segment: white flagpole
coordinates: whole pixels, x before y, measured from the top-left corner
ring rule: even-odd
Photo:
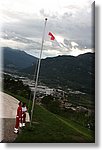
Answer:
[[[47,18],[45,18],[45,23],[43,32],[42,41],[40,55],[38,65],[37,74],[35,83],[35,87],[34,92],[33,101],[31,113],[31,119],[30,126],[31,126],[33,114],[35,104],[35,100],[37,89],[38,80],[40,68],[41,60],[43,47],[44,42],[45,32],[47,20]]]

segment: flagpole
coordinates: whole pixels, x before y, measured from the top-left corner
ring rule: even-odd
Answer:
[[[35,87],[34,92],[33,101],[31,113],[31,119],[30,126],[31,126],[33,114],[35,105],[35,100],[37,89],[38,80],[40,68],[41,60],[43,47],[44,42],[45,32],[47,20],[47,18],[45,18],[44,30],[43,31],[42,41],[40,55],[38,65],[37,74],[35,83]]]

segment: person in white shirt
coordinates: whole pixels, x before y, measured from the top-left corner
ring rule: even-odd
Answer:
[[[26,114],[27,110],[26,103],[23,103],[22,108],[22,125],[24,128],[26,121]]]

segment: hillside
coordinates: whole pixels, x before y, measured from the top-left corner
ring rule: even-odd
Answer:
[[[94,85],[95,63],[94,65],[95,59],[95,54],[93,53],[85,53],[87,54],[80,55],[76,57],[72,56],[60,56],[52,58],[47,58],[42,60],[41,65],[40,74],[39,79],[44,83],[52,87],[58,87],[60,86],[65,89],[71,88],[77,90],[84,91],[82,92],[87,92],[93,94],[94,94]],[[21,71],[28,73],[29,73],[33,75],[33,68],[31,67],[29,67]]]
[[[30,66],[34,63],[36,63],[37,59],[37,58],[30,55],[23,51],[15,49],[7,48],[9,47],[4,47],[3,50],[3,57],[4,65],[4,69],[9,69],[7,68],[12,69],[16,69],[17,70],[29,67]]]
[[[50,112],[47,110],[42,106],[36,105],[33,119],[34,119],[31,128],[29,125],[24,128],[21,133],[21,135],[20,133],[15,141],[15,142],[26,143],[24,142],[37,143],[56,143],[54,142],[61,143],[89,143],[94,142],[94,132],[87,129],[77,124],[72,121],[68,120],[65,120],[65,118],[63,118]]]
[[[94,95],[94,91],[95,71],[95,53],[85,53],[87,54],[80,55],[76,57],[72,56],[60,56],[43,59],[42,59],[41,63],[41,67],[40,71],[39,80],[43,83],[44,83],[50,87],[55,88],[53,87],[57,88],[61,87],[62,89],[66,90],[69,88],[74,89],[72,90],[77,90]],[[34,73],[34,68],[36,68],[37,61],[38,59],[37,58],[30,55],[29,55],[23,51],[13,49],[9,48],[3,48],[4,64],[4,70],[8,70],[8,69],[13,71],[16,70],[23,74],[23,73],[30,74],[30,77],[32,77]]]

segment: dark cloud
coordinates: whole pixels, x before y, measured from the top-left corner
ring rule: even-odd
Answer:
[[[3,30],[4,34],[3,34],[2,38],[6,40],[10,40],[20,43],[18,44],[22,43],[25,47],[22,48],[29,50],[30,51],[34,48],[37,54],[37,50],[40,50],[44,24],[44,18],[47,17],[48,19],[46,30],[46,35],[49,31],[57,35],[59,35],[63,37],[64,39],[64,44],[67,45],[67,49],[72,48],[70,44],[70,41],[74,41],[79,44],[81,49],[86,46],[88,48],[92,48],[93,45],[92,44],[92,18],[91,11],[88,11],[88,9],[79,7],[78,5],[73,5],[75,4],[64,7],[65,11],[61,13],[56,10],[53,12],[51,12],[51,10],[48,11],[44,8],[39,9],[39,12],[31,14],[13,11],[11,10],[4,9],[4,16],[7,16],[7,19],[3,25]],[[44,55],[47,55],[47,49],[54,50],[58,50],[55,46],[54,44],[50,45],[45,45],[44,49],[46,50],[45,52],[46,54]],[[59,51],[57,52],[61,52],[62,50],[59,46]],[[49,51],[48,54],[50,53]]]
[[[13,22],[9,23],[5,23],[5,25],[3,27],[3,31],[7,31],[8,29],[8,31],[17,32],[15,33],[22,35],[20,36],[31,37],[41,37],[42,33],[43,23],[42,22],[44,21],[36,19],[29,18],[27,19],[23,19],[18,22],[12,23]]]

